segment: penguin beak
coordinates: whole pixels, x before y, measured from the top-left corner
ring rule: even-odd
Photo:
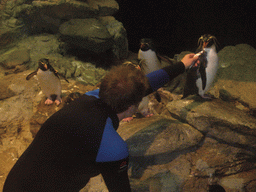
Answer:
[[[141,48],[145,47],[145,44],[143,42],[140,47]]]
[[[47,64],[44,64],[44,68],[47,70],[48,69]]]
[[[209,42],[204,42],[203,44],[203,48],[207,47],[207,46]]]

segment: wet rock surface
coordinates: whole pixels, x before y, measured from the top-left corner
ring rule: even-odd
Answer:
[[[256,121],[253,112],[254,100],[252,100],[254,94],[252,90],[256,89],[254,80],[235,83],[235,80],[222,78],[225,74],[220,67],[219,72],[221,76],[217,76],[214,86],[208,91],[215,97],[210,101],[203,100],[194,95],[182,100],[178,91],[182,91],[182,77],[177,78],[181,85],[173,93],[169,92],[167,87],[158,90],[161,99],[157,100],[153,93],[150,97],[150,109],[154,116],[145,118],[138,115],[130,122],[121,122],[118,131],[128,144],[130,152],[130,163],[129,174],[133,191],[199,191],[207,191],[210,185],[221,185],[227,192],[244,191],[255,191],[256,187],[255,179],[256,129]],[[83,93],[97,88],[97,84],[107,71],[102,68],[96,67],[97,59],[92,62],[86,62],[74,57],[66,57],[58,53],[58,42],[55,35],[42,35],[28,38],[17,44],[17,48],[28,51],[30,60],[26,63],[21,56],[18,63],[26,66],[25,70],[15,73],[8,67],[1,65],[0,79],[1,77],[0,124],[0,186],[2,187],[8,172],[23,152],[31,142],[45,120],[62,107],[67,104],[71,93]],[[61,78],[63,103],[59,106],[54,105],[48,106],[44,105],[45,97],[42,93],[36,77],[27,81],[25,77],[37,67],[37,61],[47,55],[55,69],[67,76],[70,83]],[[107,191],[103,178],[99,176],[92,179],[82,191]],[[127,60],[136,62],[136,54],[130,53]],[[239,92],[240,96],[236,95],[240,86],[247,91]],[[7,55],[2,61],[9,62]],[[11,53],[15,48],[4,53]]]
[[[101,79],[112,65],[123,61],[117,59],[124,59],[136,63],[137,54],[128,52],[128,43],[123,25],[112,16],[118,9],[117,3],[111,0],[107,1],[11,1],[3,0],[0,7],[1,14],[0,35],[0,133],[0,191],[10,169],[28,146],[46,119],[70,101],[69,95],[78,93],[82,94],[86,92],[97,88]],[[150,109],[154,116],[145,118],[138,115],[130,122],[121,122],[118,132],[128,143],[130,152],[130,164],[129,173],[132,191],[141,192],[198,191],[203,192],[208,190],[209,186],[220,185],[228,192],[246,191],[251,192],[256,191],[256,103],[255,99],[256,91],[256,79],[255,72],[256,50],[245,44],[241,44],[234,46],[228,46],[219,51],[219,68],[214,84],[208,92],[214,99],[210,101],[203,100],[194,95],[182,100],[181,98],[186,74],[181,75],[173,82],[176,86],[169,85],[157,91],[162,100],[157,100],[153,93],[150,97]],[[48,58],[52,66],[69,79],[69,84],[61,78],[63,103],[59,106],[53,105],[48,106],[44,105],[45,98],[36,77],[26,80],[26,76],[37,68],[37,61],[42,58]],[[104,30],[105,38],[100,37],[101,42],[94,46],[95,41],[90,41],[93,46],[82,47],[90,34],[85,35],[76,47],[72,47],[69,41],[62,41],[59,27],[66,29],[65,24],[70,23],[73,19],[85,22],[92,19],[96,22],[89,25],[97,30],[97,26]],[[80,192],[95,191],[107,191],[102,176],[93,178]],[[180,60],[187,52],[181,52],[174,60]],[[64,33],[71,39],[78,34]],[[32,22],[28,24],[25,16],[29,16]],[[33,30],[33,35],[26,33]],[[104,33],[100,32],[98,37]]]

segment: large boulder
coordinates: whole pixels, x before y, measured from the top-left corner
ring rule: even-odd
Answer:
[[[130,122],[121,122],[118,132],[126,141],[128,145],[130,153],[130,159],[129,174],[132,190],[144,192],[149,191],[207,191],[210,185],[220,185],[227,191],[233,192],[245,190],[254,191],[256,187],[255,183],[256,173],[255,167],[256,163],[255,158],[256,145],[255,141],[256,133],[256,120],[229,103],[217,99],[212,101],[198,101],[186,99],[187,100],[175,100],[168,103],[167,107],[169,114],[163,109],[163,114],[150,117],[151,118],[136,118]],[[90,182],[81,192],[85,192],[94,186],[101,191],[107,190],[104,186],[104,182],[101,176],[96,176]]]
[[[210,102],[197,101],[190,99],[183,100],[179,100],[171,102],[166,106],[171,114],[176,117],[186,122],[201,132],[220,141],[224,141],[232,145],[237,145],[256,150],[256,119],[232,105],[232,104],[216,99]]]
[[[113,45],[113,40],[106,27],[102,25],[102,23],[98,20],[94,18],[89,18],[91,19],[73,19],[66,22],[61,25],[59,31],[64,41],[72,45],[86,49],[97,53],[104,52],[110,49]]]
[[[110,16],[105,16],[107,17],[100,17],[99,19],[101,23],[105,26],[112,37],[114,41],[114,45],[112,46],[112,50],[115,55],[118,59],[122,59],[127,58],[128,54],[128,42],[126,30],[121,22],[117,21],[114,17]]]
[[[67,25],[71,19],[92,19],[106,16],[110,16],[117,12],[119,9],[118,3],[114,0],[78,1],[63,1],[59,0],[55,1],[31,1],[27,2],[24,0],[19,1],[7,0],[1,4],[0,21],[0,42],[1,48],[3,48],[10,45],[10,43],[15,42],[21,38],[24,38],[32,34],[48,33],[52,33],[54,34],[59,33],[59,29],[61,25]],[[95,36],[90,36],[86,38],[82,35],[82,40],[80,46],[84,47],[84,46],[97,52],[103,52],[107,49],[111,48],[113,44],[113,39],[111,39],[107,29],[98,22],[97,23],[93,22],[93,25],[89,26],[88,30],[95,29],[91,32],[95,33]],[[85,28],[81,27],[80,34],[76,33],[79,31],[79,25],[75,33],[71,34],[76,36],[74,44],[78,43],[80,41],[81,35],[87,27],[83,25]],[[92,39],[89,44],[88,43],[88,39]],[[102,49],[97,47],[103,45]],[[91,42],[97,42],[96,45]],[[103,33],[103,36],[99,35]]]
[[[6,69],[12,69],[5,73],[7,74],[10,73],[17,73],[26,70],[28,66],[27,64],[30,62],[30,53],[29,49],[25,48],[21,49],[14,48],[6,52],[0,56],[0,65],[1,65]]]
[[[5,29],[11,30],[13,28],[18,27],[20,28],[24,24],[26,28],[31,30],[33,30],[29,32],[38,32],[44,30],[56,31],[63,20],[68,20],[76,18],[92,18],[102,16],[107,16],[112,15],[118,11],[119,9],[118,3],[114,0],[110,0],[106,1],[105,0],[87,1],[74,1],[76,0],[68,1],[63,1],[59,0],[55,1],[34,1],[26,2],[25,0],[17,1],[7,0],[3,2],[1,9],[2,9],[0,19],[2,19],[3,27]]]
[[[129,146],[130,153],[131,157],[135,158],[143,156],[145,157],[151,157],[164,155],[166,158],[172,158],[171,152],[180,151],[190,148],[199,144],[203,137],[201,133],[188,125],[180,122],[175,119],[169,118],[164,118],[160,116],[154,116],[151,118],[145,118],[140,120],[136,119],[131,123],[125,124],[121,126],[118,131],[120,134],[126,141]],[[134,141],[140,141],[139,145]],[[157,159],[154,160],[156,163]],[[168,153],[170,156],[168,157]]]
[[[256,110],[256,103],[255,99],[256,89],[256,75],[255,77],[256,69],[255,61],[256,59],[256,50],[249,45],[245,44],[239,44],[235,46],[229,46],[225,47],[218,53],[219,59],[219,68],[216,77],[215,86],[213,90],[212,88],[212,93],[215,97],[230,101],[231,100],[236,100],[242,103],[250,108],[252,112]]]

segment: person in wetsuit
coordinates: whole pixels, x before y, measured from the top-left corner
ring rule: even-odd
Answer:
[[[139,70],[131,66],[119,66],[112,69],[103,79],[100,86],[100,89],[88,92],[61,109],[46,120],[30,145],[21,156],[11,170],[8,175],[4,185],[3,192],[78,192],[89,182],[90,178],[101,173],[103,177],[107,187],[110,192],[130,192],[131,190],[127,173],[128,167],[128,160],[129,154],[127,145],[116,131],[120,122],[123,118],[130,117],[136,111],[136,107],[145,95],[149,94],[156,90],[183,72],[198,58],[192,54],[188,54],[178,63],[151,73],[146,76]]]

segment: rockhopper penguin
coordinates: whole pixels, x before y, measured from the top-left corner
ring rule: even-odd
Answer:
[[[207,99],[211,99],[211,97],[205,95],[205,93],[210,87],[211,86],[218,69],[218,58],[216,49],[217,41],[216,37],[208,34],[201,36],[198,41],[199,46],[196,52],[199,54],[199,64],[196,65],[198,66],[192,66],[189,70],[187,74],[186,84],[185,85],[184,89],[183,98],[185,98],[190,95],[197,94],[201,96],[202,98]]]
[[[50,64],[48,59],[47,59],[44,58],[39,60],[38,65],[39,65],[36,71],[33,72],[26,77],[26,80],[28,80],[35,75],[37,75],[42,91],[47,97],[47,99],[45,102],[46,105],[50,105],[51,104],[55,101],[56,104],[58,105],[62,102],[61,97],[61,83],[59,77],[59,75],[65,78],[65,79],[68,83],[68,80],[63,76],[56,71]]]
[[[138,54],[138,60],[141,62],[139,63],[142,70],[146,75],[152,72],[173,64],[174,60],[173,60],[166,56],[164,56],[157,54],[153,40],[149,38],[142,38],[140,42],[140,48]]]
[[[141,69],[145,74],[146,75],[154,71],[156,71],[165,67],[173,64],[172,60],[166,56],[162,56],[158,54],[157,54],[153,40],[149,38],[145,38],[140,40],[140,48],[138,54],[138,58],[140,61],[139,65]],[[154,115],[150,112],[151,103],[153,102],[150,102],[149,96],[147,96],[143,98],[138,107],[139,112],[144,116],[147,117]],[[161,98],[157,91],[155,94],[156,99],[160,102]],[[162,92],[164,91],[163,89]]]

